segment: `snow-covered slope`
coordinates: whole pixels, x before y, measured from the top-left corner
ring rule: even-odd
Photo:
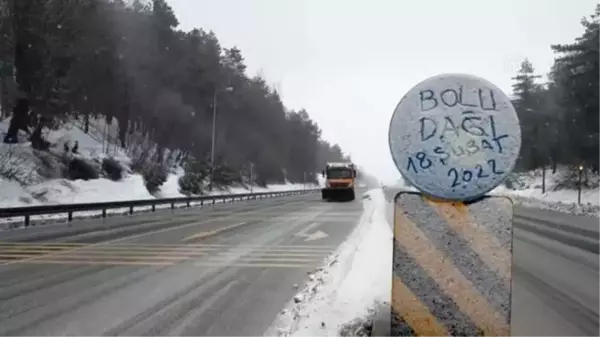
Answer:
[[[0,208],[46,204],[94,202],[175,197],[185,196],[179,191],[178,179],[184,174],[182,168],[173,168],[166,181],[154,195],[150,194],[146,188],[142,176],[127,170],[122,180],[114,181],[103,177],[87,180],[71,180],[58,177],[53,179],[39,175],[36,169],[40,164],[39,155],[35,155],[29,142],[23,141],[22,143],[10,145],[0,143],[0,170],[13,170],[18,179],[8,179],[0,173]],[[49,130],[43,137],[52,143],[50,152],[58,156],[64,155],[65,145],[70,149],[78,142],[78,154],[67,155],[98,162],[109,156],[126,167],[132,162],[130,156],[111,140],[115,139],[117,127],[114,123],[110,126],[100,119],[91,121],[88,134],[83,131],[83,123],[74,120],[67,123],[58,130]],[[252,187],[252,192],[260,192],[315,188],[313,184],[289,184],[271,185],[266,188]],[[250,190],[239,187],[233,187],[229,189],[214,191],[213,194],[235,193],[248,193]],[[2,120],[0,124],[0,138],[7,132],[9,120]],[[26,140],[27,136],[23,134],[20,140]]]

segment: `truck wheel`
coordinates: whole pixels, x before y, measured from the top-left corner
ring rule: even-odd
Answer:
[[[349,199],[350,201],[354,201],[355,199],[355,195],[354,191],[351,191],[349,194],[348,200]]]

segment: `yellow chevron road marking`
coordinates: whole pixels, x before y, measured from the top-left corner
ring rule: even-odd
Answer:
[[[263,208],[237,212],[225,215],[221,215],[211,218],[198,221],[191,221],[176,225],[171,227],[152,230],[138,234],[127,236],[112,240],[106,241],[85,245],[76,245],[68,250],[51,253],[52,256],[60,256],[66,252],[71,252],[78,251],[86,247],[95,247],[120,243],[127,240],[132,240],[143,237],[171,231],[178,229],[187,228],[221,220],[242,216],[247,217],[257,213],[263,214],[267,211],[279,208],[287,207],[289,204],[284,206],[279,205],[268,206]],[[40,258],[40,256],[35,256],[22,260],[6,262],[2,264],[4,266],[16,263],[21,263]]]
[[[22,265],[82,265],[80,266],[93,265],[122,266],[176,266],[178,262],[166,261],[133,261],[111,260],[92,260],[88,261],[74,260],[67,260],[49,259],[47,260],[31,260],[19,263]],[[197,267],[213,268],[226,267],[260,268],[311,268],[315,266],[313,264],[293,263],[270,263],[260,262],[256,263],[250,262],[234,262],[229,263],[207,262],[200,262],[192,264]],[[10,260],[4,260],[0,259],[0,262],[10,262]]]
[[[206,263],[201,262],[199,263],[195,263],[195,266],[200,267],[222,267],[226,266],[231,267],[257,268],[312,268],[315,266],[311,264],[285,263],[241,263],[235,262],[230,264],[226,264]]]
[[[126,243],[118,242],[116,243],[110,243],[106,246],[115,247],[124,247],[129,248],[142,247],[147,247],[152,249],[165,248],[231,248],[235,247],[250,248],[248,247],[262,248],[283,249],[288,248],[299,249],[316,250],[320,249],[325,250],[330,250],[336,248],[335,246],[327,245],[304,245],[300,244],[286,245],[266,246],[262,244],[242,244],[238,245],[224,244],[182,243],[169,244],[157,243]],[[44,242],[0,242],[0,250],[4,247],[15,246],[38,247],[42,248],[47,247],[61,247],[70,248],[73,246],[92,246],[97,244],[81,243]]]
[[[247,222],[241,222],[236,224],[224,227],[219,228],[214,230],[201,232],[198,233],[187,237],[182,240],[183,242],[188,241],[196,239],[201,239],[217,235],[223,232],[240,227],[247,224]]]
[[[247,267],[253,267],[257,264],[263,267],[300,267],[313,266],[319,263],[332,251],[332,247],[328,249],[322,248],[309,250],[308,248],[297,249],[292,246],[257,246],[243,247],[232,245],[207,246],[203,245],[159,245],[147,244],[143,246],[122,244],[116,245],[111,244],[98,246],[93,245],[81,246],[75,250],[70,247],[54,247],[59,249],[41,249],[39,244],[28,245],[21,244],[14,246],[0,246],[0,265],[20,263],[25,264],[44,264],[119,265],[171,265],[187,261],[194,261],[211,266],[225,266],[233,264],[240,264]]]

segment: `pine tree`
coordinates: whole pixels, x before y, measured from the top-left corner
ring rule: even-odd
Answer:
[[[560,104],[569,116],[566,120],[569,137],[569,149],[573,152],[576,165],[583,164],[598,172],[600,150],[599,145],[599,104],[598,100],[599,92],[599,49],[600,31],[599,27],[600,13],[600,4],[598,4],[593,15],[589,18],[582,19],[581,24],[585,29],[584,33],[571,44],[551,46],[552,50],[559,55],[554,68],[553,76],[558,85],[563,89],[561,93]]]
[[[545,155],[541,145],[540,132],[540,128],[544,128],[541,107],[541,97],[542,87],[534,81],[542,76],[536,74],[532,64],[527,58],[522,63],[517,75],[511,79],[517,81],[513,85],[513,94],[516,96],[513,102],[521,123],[521,129],[522,145],[519,158],[517,164],[516,170],[529,170],[537,167],[543,164]]]

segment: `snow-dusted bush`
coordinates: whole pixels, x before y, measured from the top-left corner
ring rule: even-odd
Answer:
[[[118,181],[122,179],[123,177],[123,173],[124,169],[118,161],[113,158],[104,158],[102,162],[102,168],[108,178],[114,181]]]

